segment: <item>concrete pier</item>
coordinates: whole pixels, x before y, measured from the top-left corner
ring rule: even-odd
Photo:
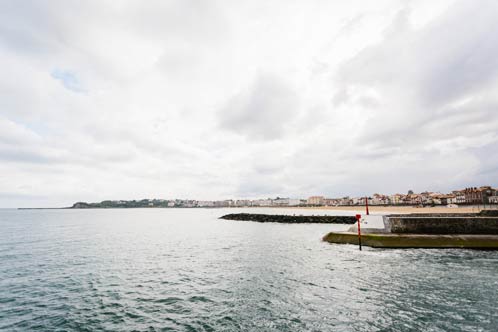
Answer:
[[[457,248],[490,249],[498,250],[498,216],[490,217],[470,214],[465,216],[445,215],[418,215],[408,215],[366,216],[361,219],[362,245],[383,248]],[[332,232],[324,236],[323,240],[331,243],[358,244],[357,222],[345,232]]]
[[[438,235],[416,234],[392,234],[386,233],[372,234],[362,234],[362,245],[378,248],[458,248],[481,249],[489,249],[498,250],[498,235]],[[330,243],[349,244],[353,244],[358,245],[358,237],[357,233],[349,232],[331,232],[326,235],[323,240]]]

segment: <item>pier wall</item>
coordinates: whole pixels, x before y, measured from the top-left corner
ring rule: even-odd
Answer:
[[[456,216],[447,217],[439,216],[408,216],[389,216],[387,219],[387,226],[391,233],[402,234],[475,234],[498,235],[498,217]]]

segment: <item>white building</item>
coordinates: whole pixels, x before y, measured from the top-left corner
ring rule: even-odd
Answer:
[[[214,207],[214,202],[212,201],[198,201],[198,207]]]
[[[457,204],[457,199],[455,195],[447,195],[447,204]]]
[[[351,199],[352,205],[360,205],[364,204],[364,198],[362,197],[354,197]]]
[[[252,205],[252,202],[249,200],[238,200],[235,202],[235,206],[242,207],[248,207]]]
[[[258,199],[260,200],[255,200],[252,202],[253,206],[271,206],[272,204],[272,200],[270,199]]]
[[[466,201],[465,192],[463,191],[455,191],[453,192],[456,197],[456,204],[464,204],[468,201]]]
[[[403,203],[403,201],[404,195],[400,194],[394,194],[389,197],[390,201],[390,204],[394,205],[398,205]]]
[[[342,198],[341,198],[339,202],[339,205],[347,206],[348,205],[352,205],[352,200],[347,196]]]
[[[489,196],[488,199],[489,204],[498,204],[498,196]]]
[[[275,206],[289,206],[289,198],[283,198],[277,197],[277,198],[273,200],[272,205]]]
[[[301,205],[301,200],[299,199],[288,199],[288,205],[291,206],[296,206]]]

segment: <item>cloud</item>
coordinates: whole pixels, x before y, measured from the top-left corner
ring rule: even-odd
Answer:
[[[284,135],[285,128],[288,123],[294,119],[299,108],[299,101],[297,95],[287,83],[275,75],[264,74],[266,75],[260,75],[248,89],[236,95],[230,99],[220,112],[221,126],[233,132],[245,135],[250,139],[263,140],[268,140],[280,138]]]
[[[498,154],[498,51],[493,34],[498,28],[498,6],[492,1],[402,1],[394,0],[335,2],[312,2],[148,1],[60,1],[48,2],[4,1],[0,3],[0,60],[3,70],[0,80],[0,172],[3,206],[51,205],[66,206],[77,200],[130,199],[146,197],[216,199],[233,197],[304,196],[319,193],[332,196],[413,190],[447,190],[469,185],[496,184],[498,173],[494,156]]]
[[[497,30],[498,5],[491,1],[484,1],[477,5],[462,1],[456,4],[436,20],[419,29],[411,28],[409,21],[409,11],[401,11],[386,32],[384,40],[365,49],[342,65],[335,78],[339,93],[335,97],[336,105],[358,105],[364,109],[363,113],[367,124],[358,139],[358,144],[369,146],[374,151],[388,148],[427,154],[425,164],[428,169],[437,166],[437,159],[431,159],[429,152],[436,151],[442,155],[461,154],[472,154],[472,149],[487,146],[494,150],[498,142],[496,132],[498,126],[497,101],[498,47],[491,42],[493,31]],[[360,105],[366,97],[375,101],[369,105]]]

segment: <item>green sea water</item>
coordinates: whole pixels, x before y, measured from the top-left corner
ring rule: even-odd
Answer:
[[[221,215],[246,209],[116,209],[112,210],[0,210],[0,330],[5,331],[498,331],[498,252],[450,249],[434,250],[389,250],[365,248],[360,252],[356,246],[326,244],[320,238],[331,230],[339,230],[349,227],[340,225],[288,225],[219,220]],[[262,211],[272,213],[281,212],[276,210]]]

